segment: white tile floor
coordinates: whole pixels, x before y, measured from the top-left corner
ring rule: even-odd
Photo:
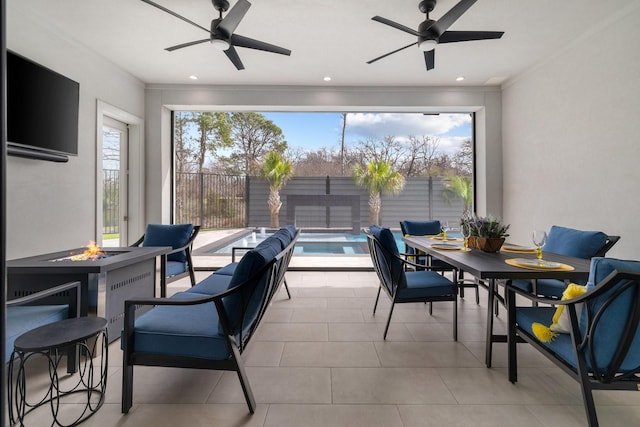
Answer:
[[[387,341],[381,340],[389,304],[386,296],[382,295],[377,316],[371,315],[378,283],[374,273],[287,272],[287,280],[293,296],[289,301],[283,291],[278,295],[245,357],[248,375],[258,406],[255,415],[249,414],[235,373],[165,368],[135,367],[134,406],[126,416],[120,413],[122,353],[117,342],[110,346],[108,388],[105,405],[83,425],[89,426],[311,426],[402,426],[406,427],[421,426],[585,426],[586,422],[578,384],[526,345],[519,346],[519,382],[514,385],[507,381],[505,344],[495,344],[493,368],[484,367],[484,329],[486,314],[486,293],[481,290],[481,305],[476,305],[471,293],[459,303],[459,342],[452,341],[452,303],[435,303],[432,317],[424,304],[404,304],[396,307]],[[640,392],[595,392],[601,426],[640,426]],[[29,426],[51,425],[46,407],[26,419]],[[504,318],[496,320],[496,329],[504,331]],[[62,412],[75,409],[75,404],[62,404]],[[171,285],[174,291],[187,284],[183,281]],[[199,278],[209,274],[198,271]]]

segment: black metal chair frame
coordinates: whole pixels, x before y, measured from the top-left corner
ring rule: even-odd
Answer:
[[[192,233],[186,244],[178,248],[173,249],[169,252],[161,256],[161,297],[166,297],[166,285],[184,277],[189,276],[191,281],[191,286],[195,286],[196,282],[194,268],[192,258],[192,249],[193,243],[201,227],[197,225],[193,227]],[[187,260],[187,269],[185,272],[168,277],[166,272],[167,268],[167,263],[169,255],[181,252],[181,251],[185,251]],[[129,246],[133,247],[137,247],[143,244],[145,235],[143,234],[137,241]]]
[[[508,368],[509,380],[513,383],[517,382],[517,342],[526,342],[530,344],[580,384],[587,417],[590,427],[597,427],[598,423],[592,390],[640,390],[640,366],[630,373],[619,374],[618,369],[626,357],[640,323],[640,272],[614,271],[587,293],[577,298],[559,301],[530,294],[508,284],[506,288],[508,319]],[[515,323],[515,302],[516,294],[540,303],[563,305],[568,309],[571,322],[571,339],[577,364],[577,369],[567,363],[550,350],[542,345],[537,339]],[[622,293],[631,288],[633,289],[632,305],[623,337],[617,344],[613,361],[606,371],[600,371],[597,367],[597,363],[591,363],[594,367],[592,371],[588,370],[585,354],[589,355],[590,360],[595,361],[595,354],[593,337],[603,314]],[[622,280],[626,281],[607,298],[598,312],[592,314],[586,303],[583,310],[587,312],[588,320],[586,334],[582,336],[576,311],[576,304],[585,303],[596,297],[600,297],[607,293]]]
[[[153,298],[129,300],[125,301],[125,307],[123,355],[122,412],[127,414],[133,403],[133,366],[137,365],[216,370],[236,371],[250,412],[254,414],[256,403],[244,367],[242,355],[258,327],[273,297],[278,291],[284,280],[284,275],[292,255],[297,237],[297,233],[292,242],[271,261],[245,281],[230,289],[212,296],[189,299]],[[142,306],[189,306],[209,303],[214,302],[226,339],[229,358],[222,360],[214,360],[180,356],[138,352],[134,352],[135,312],[136,308]],[[255,292],[255,288],[266,274],[266,282],[260,300],[257,316],[249,324],[245,324],[248,305],[252,295],[246,298],[239,298],[242,302],[240,317],[241,321],[236,331],[232,329],[228,314],[222,301],[225,298],[243,291]],[[235,339],[238,332],[239,340]]]
[[[461,298],[465,298],[464,297],[465,288],[475,288],[475,294],[476,304],[479,304],[479,284],[477,279],[464,279],[464,271],[458,269],[458,279],[457,284],[459,288],[459,293]],[[404,237],[408,234],[405,228],[404,221],[400,221],[401,234],[402,233]],[[425,257],[426,261],[425,264],[430,265],[431,258],[433,257],[425,253]],[[405,242],[405,251],[408,256],[408,250],[409,246]],[[418,259],[419,252],[417,249],[413,249],[416,253],[416,262]],[[444,271],[451,271],[455,269],[452,265],[451,268]]]
[[[375,314],[381,290],[384,289],[391,301],[391,305],[383,337],[385,340],[388,331],[395,304],[398,303],[413,303],[417,302],[430,303],[429,308],[429,314],[432,314],[432,302],[441,301],[452,301],[454,305],[453,310],[453,332],[454,340],[457,341],[457,293],[458,287],[454,285],[454,291],[451,296],[438,296],[414,298],[401,298],[397,296],[398,286],[406,265],[432,271],[451,271],[453,275],[453,284],[457,283],[457,270],[450,270],[445,268],[431,267],[409,261],[403,257],[415,256],[413,254],[399,253],[400,257],[392,253],[374,236],[365,230],[372,261],[376,272],[380,282],[373,310],[373,314]],[[392,283],[388,283],[383,273],[383,269],[390,269],[389,266],[381,265],[380,261],[379,250],[385,259],[396,259],[403,263],[403,266],[394,277],[392,270],[389,275]]]

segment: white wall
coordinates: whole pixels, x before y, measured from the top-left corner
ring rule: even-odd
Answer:
[[[169,222],[170,207],[166,201],[170,199],[170,163],[171,159],[170,146],[171,135],[170,110],[262,111],[356,111],[411,112],[438,111],[447,112],[476,112],[477,127],[476,132],[477,162],[483,166],[477,170],[477,211],[482,214],[491,213],[498,216],[502,214],[501,90],[496,87],[317,87],[273,86],[220,87],[185,85],[173,86],[151,85],[146,90],[146,107],[147,163],[155,166],[147,168],[147,218],[149,222]]]
[[[85,246],[90,239],[96,239],[96,110],[97,100],[101,100],[139,117],[144,117],[144,84],[98,55],[87,50],[82,46],[63,37],[47,22],[34,18],[20,1],[12,1],[7,3],[7,47],[80,83],[79,142],[79,155],[62,164],[12,157],[7,157],[7,258],[10,259]]]
[[[623,237],[608,254],[620,258],[640,259],[640,223],[637,218],[640,204],[640,51],[637,46],[640,36],[640,1],[621,10],[617,15],[554,56],[503,88],[503,131],[504,219],[512,224],[512,240],[530,244],[530,233],[533,228],[548,228],[555,224],[581,229],[598,230]]]

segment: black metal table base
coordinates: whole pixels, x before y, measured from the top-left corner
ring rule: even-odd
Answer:
[[[77,425],[89,418],[101,407],[104,402],[107,380],[108,352],[108,341],[106,327],[96,335],[76,342],[71,346],[76,355],[77,362],[76,366],[77,372],[65,374],[62,379],[58,369],[66,369],[66,363],[60,364],[64,352],[59,348],[29,352],[14,349],[9,363],[8,376],[8,385],[9,389],[8,398],[10,424],[24,426],[25,417],[34,410],[44,405],[49,404],[53,418],[51,426],[69,427]],[[37,355],[42,355],[47,359],[50,384],[43,396],[39,399],[27,400],[27,371],[26,366],[29,360]],[[75,414],[71,409],[65,409],[64,421],[60,420],[60,405],[66,396],[85,394],[84,407],[79,414]],[[65,386],[60,383],[71,383]]]

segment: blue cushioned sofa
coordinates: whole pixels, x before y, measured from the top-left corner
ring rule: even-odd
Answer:
[[[8,362],[11,356],[15,340],[24,333],[38,327],[79,315],[80,299],[80,282],[70,282],[48,289],[44,290],[19,298],[8,301],[6,315],[5,358],[4,363]],[[40,301],[54,295],[62,296],[67,300],[67,304],[44,304]],[[75,359],[72,353],[68,360],[68,372],[75,372]]]
[[[521,339],[529,343],[580,383],[589,426],[594,427],[598,424],[592,391],[597,389],[640,390],[640,262],[597,257],[592,259],[586,293],[579,297],[567,300],[561,300],[538,297],[528,293],[510,283],[506,287],[508,318],[509,381],[517,382],[517,363],[516,342]],[[516,306],[516,295],[538,302],[563,306],[568,313],[571,324],[570,333],[561,333],[549,342],[541,342],[533,332],[533,324],[551,325],[556,308],[547,306],[541,307]]]
[[[236,371],[251,414],[255,409],[255,401],[243,365],[242,354],[255,332],[272,298],[281,286],[300,231],[289,225],[281,229],[254,248],[247,252],[237,264],[226,267],[222,273],[215,272],[185,292],[178,293],[169,298],[157,298],[130,300],[125,301],[125,324],[121,339],[123,354],[123,375],[122,412],[127,414],[133,403],[133,365],[159,366]],[[155,307],[135,319],[135,308],[144,305],[151,305]]]

